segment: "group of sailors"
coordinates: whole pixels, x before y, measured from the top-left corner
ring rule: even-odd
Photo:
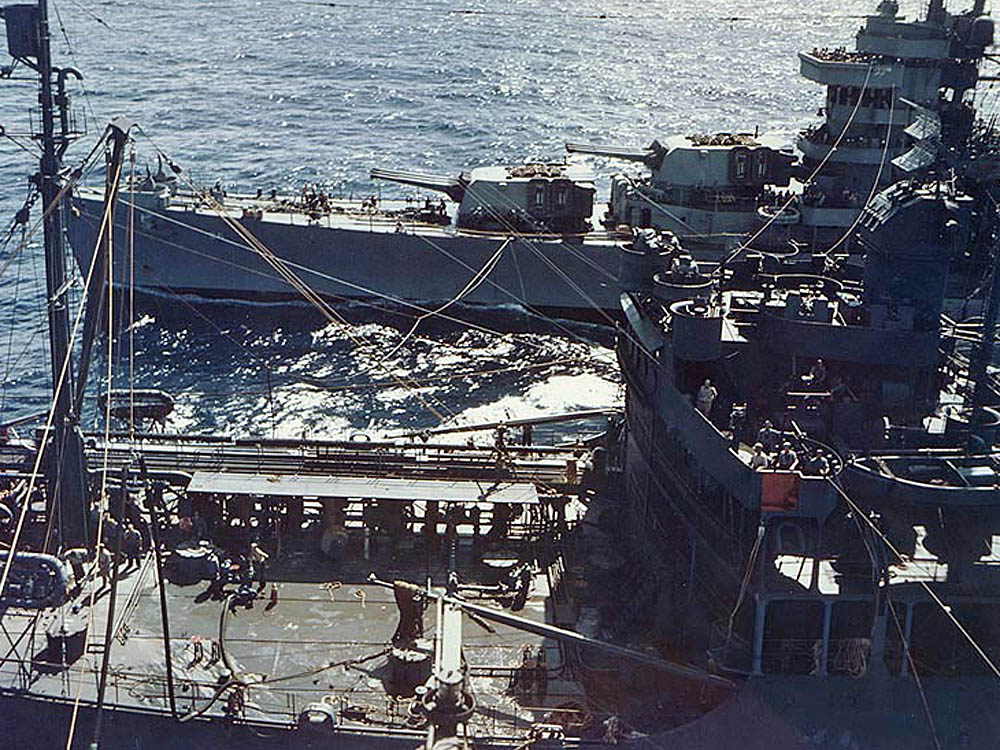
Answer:
[[[198,495],[182,498],[177,507],[177,514],[165,531],[165,537],[171,548],[195,548],[202,547],[211,551],[210,557],[218,562],[203,569],[211,571],[208,588],[197,597],[196,602],[210,599],[221,601],[232,595],[231,606],[250,606],[264,586],[264,570],[270,556],[263,547],[276,548],[279,542],[280,515],[278,505],[270,499],[264,502],[262,512],[252,519],[250,505],[245,498],[233,497],[228,504],[229,514],[223,514],[223,505],[215,497]]]
[[[765,188],[762,192],[759,202],[759,206],[780,208],[785,207],[786,203],[790,203],[796,195],[792,190],[775,190],[772,188]]]
[[[101,573],[102,577],[108,577],[113,559],[112,552],[118,549],[119,535],[121,539],[121,561],[125,566],[124,572],[138,568],[143,557],[153,544],[148,524],[134,496],[127,492],[125,496],[120,502],[110,501],[108,511],[104,512],[95,504],[91,511],[91,531],[95,539],[100,528],[101,547],[107,551],[100,561]]]
[[[521,662],[513,671],[508,688],[508,693],[520,695],[522,699],[534,698],[541,703],[547,696],[549,675],[545,647],[541,645],[534,647],[529,644],[522,645]]]
[[[217,180],[213,186],[209,191],[209,195],[217,202],[222,203],[227,196],[227,192],[222,185],[221,180]]]
[[[670,272],[672,277],[677,280],[683,282],[689,282],[698,278],[699,272],[699,268],[697,263],[691,255],[686,253],[675,255],[671,263]]]
[[[436,204],[429,197],[424,199],[423,211],[425,214],[429,214],[433,216],[440,217],[446,216],[447,211],[447,207],[444,199],[440,199]]]
[[[265,195],[263,188],[257,188],[254,198],[257,201],[268,201],[279,204],[284,207],[291,208],[310,214],[323,214],[330,213],[332,209],[332,196],[313,185],[306,184],[301,188],[298,201],[294,199],[279,199],[277,188],[273,188]],[[219,200],[227,195],[221,187],[221,183],[217,183],[210,193]],[[367,208],[367,201],[371,200],[373,206],[376,199],[373,195],[372,199],[365,199]]]
[[[334,211],[333,196],[314,185],[304,184],[297,199],[279,198],[277,189],[272,188],[266,196],[263,188],[257,188],[254,198],[257,201],[270,201],[286,209],[300,211],[316,218]],[[435,202],[429,197],[424,199],[423,204],[419,212],[422,220],[427,220],[436,223],[448,223],[447,203],[442,199]],[[209,205],[213,202],[222,203],[228,195],[221,182],[217,181],[203,198],[202,202]],[[373,194],[362,198],[360,206],[362,211],[374,213],[378,212],[380,200],[379,195]],[[263,212],[259,209],[248,209],[244,208],[244,218],[261,218]],[[397,231],[404,231],[403,224],[397,221]]]
[[[885,137],[881,135],[856,135],[846,136],[842,138],[832,133],[825,123],[817,127],[810,127],[803,130],[802,135],[813,143],[821,145],[831,145],[838,142],[838,146],[856,146],[861,148],[876,149],[885,147]]]
[[[828,193],[814,183],[807,183],[802,196],[802,202],[805,206],[816,207],[841,207],[858,208],[861,204],[858,195],[847,187],[843,187],[839,193]]]
[[[834,62],[879,62],[885,60],[886,56],[879,54],[848,50],[846,47],[841,46],[834,48],[824,48],[814,47],[812,50],[812,56],[825,61]]]
[[[330,212],[331,208],[331,198],[322,190],[317,190],[315,186],[304,185],[301,190],[301,205],[305,213],[314,214],[326,214]]]
[[[753,446],[750,461],[750,467],[755,470],[799,471],[810,475],[826,476],[831,473],[832,467],[829,459],[821,449],[817,448],[810,449],[800,440],[792,438],[787,434],[775,429],[771,420],[765,420],[757,436],[757,441]]]
[[[795,434],[777,429],[771,419],[764,419],[757,433],[751,451],[749,462],[751,467],[756,470],[797,471],[813,475],[825,476],[831,472],[831,460],[821,448],[802,439],[802,433]],[[807,397],[805,401],[830,398],[849,399],[852,395],[844,379],[839,376],[830,377],[823,359],[819,358],[813,362],[808,371],[796,376],[783,387],[784,391]],[[729,432],[732,448],[738,452],[744,438],[748,436],[745,430],[750,411],[746,402],[732,403],[729,418]],[[714,405],[719,395],[718,389],[709,378],[705,378],[695,394],[694,406],[705,418],[711,420]],[[832,384],[833,388],[829,393],[826,389]]]
[[[210,532],[205,519],[195,512],[193,516],[181,516],[175,529],[175,544],[202,544],[208,541],[215,547],[218,563],[206,589],[195,598],[196,603],[209,599],[222,601],[231,595],[231,606],[250,607],[264,587],[264,568],[270,556],[259,544],[260,530],[252,527],[241,518],[234,518],[215,532]]]

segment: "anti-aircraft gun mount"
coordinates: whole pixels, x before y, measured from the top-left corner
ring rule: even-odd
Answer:
[[[529,163],[524,165],[479,167],[455,177],[377,168],[371,169],[370,176],[374,179],[382,179],[443,193],[458,204],[454,225],[460,230],[535,235],[583,235],[591,229],[595,188],[591,174],[583,167],[562,163]]]

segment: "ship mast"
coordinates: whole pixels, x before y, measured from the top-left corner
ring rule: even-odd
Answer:
[[[926,15],[926,19],[928,23],[941,23],[945,17],[944,0],[929,0]]]
[[[970,428],[973,435],[978,435],[986,446],[992,445],[994,436],[984,427],[990,422],[990,416],[985,410],[987,402],[991,400],[992,390],[989,379],[988,367],[992,363],[997,326],[1000,315],[1000,246],[995,246],[994,251],[992,277],[984,315],[982,337],[970,363],[969,375],[974,384],[970,417]]]
[[[54,409],[51,434],[42,437],[49,442],[44,472],[47,486],[48,512],[54,515],[62,543],[73,546],[87,541],[87,503],[83,443],[78,416],[73,409],[75,385],[70,346],[69,306],[63,214],[62,199],[63,153],[76,135],[70,125],[69,100],[64,87],[67,75],[82,78],[73,68],[54,69],[52,62],[47,0],[38,0],[37,5],[19,4],[2,8],[10,55],[38,73],[41,132],[33,134],[41,149],[39,172],[32,178],[42,197],[44,216],[44,241],[47,301]]]

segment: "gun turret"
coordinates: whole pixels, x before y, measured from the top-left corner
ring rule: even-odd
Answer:
[[[373,168],[370,172],[371,179],[382,179],[446,193],[453,201],[460,203],[463,199],[468,185],[462,177],[451,177],[408,171]]]
[[[616,158],[631,161],[642,162],[654,170],[658,169],[667,151],[658,141],[654,141],[648,148],[642,149],[617,146],[605,146],[594,144],[586,144],[565,142],[565,147],[568,153],[577,153]]]
[[[589,231],[595,189],[589,172],[581,167],[562,163],[529,163],[510,166],[490,166],[478,167],[457,177],[445,177],[407,171],[371,169],[371,178],[383,179],[443,192],[459,204],[455,219],[456,226],[461,229],[490,232],[548,233],[581,235]]]

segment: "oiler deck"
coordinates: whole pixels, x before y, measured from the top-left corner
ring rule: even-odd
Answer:
[[[46,704],[46,725],[37,731],[66,737],[74,703],[80,706],[74,746],[86,746],[93,728],[105,649],[109,650],[105,704],[105,745],[117,748],[201,747],[204,741],[266,747],[360,746],[419,745],[426,733],[408,710],[415,698],[393,686],[388,651],[400,617],[392,591],[369,581],[372,574],[385,581],[401,580],[442,589],[453,569],[463,586],[459,594],[481,604],[511,605],[492,596],[505,570],[527,562],[532,584],[519,616],[575,629],[586,561],[572,560],[593,494],[595,475],[582,448],[465,446],[206,440],[144,436],[140,463],[125,441],[93,442],[88,457],[92,467],[109,464],[109,477],[129,475],[134,485],[158,484],[166,503],[161,533],[168,552],[190,534],[179,521],[194,508],[214,508],[207,535],[224,547],[227,530],[245,524],[269,556],[251,608],[211,595],[209,581],[182,586],[165,581],[166,623],[162,612],[156,562],[151,550],[119,577],[111,640],[104,644],[112,588],[93,571],[71,602],[55,611],[8,610],[2,616],[4,655],[0,668],[0,692],[11,708],[6,724],[23,711]],[[478,708],[466,728],[478,747],[507,747],[543,734],[600,736],[603,717],[586,698],[586,667],[573,647],[510,627],[465,619],[463,650]],[[341,512],[341,545],[334,560],[320,550],[331,500]],[[587,558],[612,555],[604,540],[584,531]],[[58,631],[75,632],[87,628],[84,653],[74,655],[72,639],[52,639]],[[515,516],[502,535],[490,534],[500,506]],[[329,709],[330,720],[314,727],[303,720],[304,710]],[[386,507],[407,509],[391,534],[385,519]],[[169,626],[173,701],[166,668],[164,625]],[[433,605],[423,616],[428,646],[435,630]],[[448,507],[461,519],[446,524]],[[242,688],[222,688],[235,677]],[[106,745],[111,737],[124,739],[124,744]],[[439,520],[429,532],[428,513]]]

